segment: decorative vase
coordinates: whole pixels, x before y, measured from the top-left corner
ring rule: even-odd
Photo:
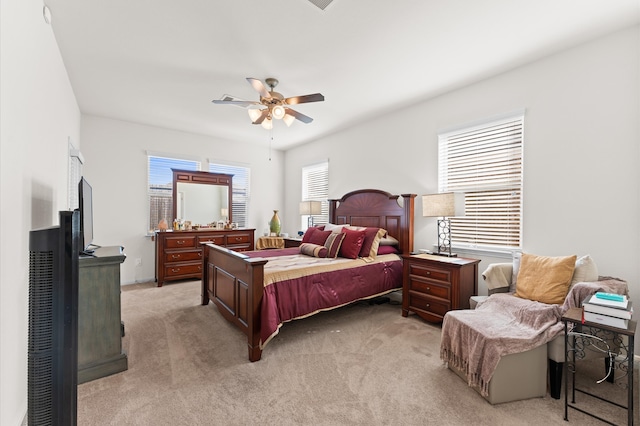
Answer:
[[[274,213],[269,224],[270,228],[270,232],[275,234],[277,237],[280,233],[281,227],[281,223],[278,214],[278,210],[274,210]]]

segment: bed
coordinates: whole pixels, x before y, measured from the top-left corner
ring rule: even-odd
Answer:
[[[253,362],[260,360],[264,346],[276,335],[283,323],[349,304],[356,301],[380,296],[402,287],[402,259],[400,255],[413,251],[413,235],[414,201],[416,194],[393,195],[382,190],[367,189],[350,192],[339,199],[329,200],[329,224],[385,229],[377,234],[395,242],[398,254],[388,254],[350,259],[339,257],[334,259],[318,258],[300,253],[300,248],[246,252],[236,252],[214,244],[205,244],[203,249],[202,305],[207,305],[210,301],[216,306],[223,317],[238,327],[247,337],[249,360]]]

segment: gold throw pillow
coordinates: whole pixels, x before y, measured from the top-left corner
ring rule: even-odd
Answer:
[[[517,278],[516,291],[515,296],[548,304],[562,304],[566,297],[575,267],[576,260],[576,256],[552,257],[540,256],[522,253],[519,272]]]

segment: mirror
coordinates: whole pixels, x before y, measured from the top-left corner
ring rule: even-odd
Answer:
[[[173,169],[173,206],[175,218],[190,221],[194,225],[204,225],[217,222],[221,220],[231,222],[232,218],[231,205],[231,189],[232,175],[204,172],[185,171]]]

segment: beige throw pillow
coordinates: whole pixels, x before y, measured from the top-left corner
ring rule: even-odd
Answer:
[[[597,267],[594,260],[589,255],[585,255],[577,259],[571,283],[572,286],[579,282],[593,282],[598,281],[599,276]]]
[[[562,304],[565,300],[574,271],[577,256],[551,257],[533,255],[523,253],[521,257],[519,272],[517,278],[516,291],[515,296],[531,300],[549,304]]]

